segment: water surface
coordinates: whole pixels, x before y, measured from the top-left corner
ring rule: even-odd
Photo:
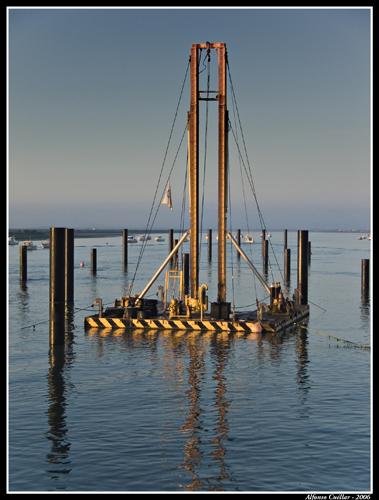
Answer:
[[[129,245],[129,273],[121,272],[121,237],[75,239],[75,312],[68,318],[66,347],[49,351],[48,310],[49,278],[49,250],[28,252],[28,283],[22,288],[18,280],[18,247],[9,247],[9,491],[368,491],[370,487],[370,372],[371,352],[328,337],[339,337],[362,344],[370,344],[370,305],[360,301],[360,259],[369,257],[369,242],[357,240],[357,234],[335,233],[310,233],[312,248],[309,282],[309,299],[325,308],[326,312],[312,304],[308,327],[277,335],[164,332],[84,332],[83,319],[90,311],[80,310],[101,296],[106,304],[123,295],[131,284],[140,244]],[[245,264],[235,258],[228,258],[228,298],[240,308],[255,303],[255,287],[260,297],[264,295]],[[167,244],[152,241],[132,290],[140,291],[167,253]],[[214,300],[217,287],[216,241],[212,266],[206,262],[206,248],[203,244],[200,282],[208,282],[210,300]],[[277,263],[282,267],[283,232],[273,232],[271,242],[278,262],[271,256],[274,279],[280,279]],[[288,243],[292,250],[292,287],[296,286],[296,233],[289,232]],[[98,247],[98,274],[93,278],[88,267],[91,247]],[[260,245],[254,243],[247,250],[260,266]],[[87,264],[83,269],[78,266],[81,260]],[[150,291],[154,298],[156,286]]]

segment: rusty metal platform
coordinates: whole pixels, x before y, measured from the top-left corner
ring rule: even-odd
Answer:
[[[239,313],[235,320],[216,320],[204,315],[203,319],[197,318],[175,318],[169,319],[163,316],[159,316],[152,318],[144,318],[126,319],[114,314],[114,308],[107,315],[107,310],[100,316],[97,314],[85,318],[85,329],[92,328],[118,330],[172,330],[201,331],[228,332],[243,332],[250,333],[279,332],[305,320],[309,315],[309,306],[298,306],[291,314],[283,313],[265,313],[260,321],[257,318],[257,311],[252,311],[243,313]]]

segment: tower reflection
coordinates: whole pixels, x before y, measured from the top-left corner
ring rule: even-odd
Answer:
[[[230,477],[225,460],[226,450],[224,442],[227,438],[229,428],[227,419],[228,403],[226,396],[227,389],[226,380],[223,374],[228,358],[230,347],[231,337],[211,333],[209,334],[197,334],[194,338],[191,334],[187,337],[189,358],[188,373],[188,381],[189,387],[187,394],[189,404],[187,418],[180,430],[189,434],[184,447],[184,458],[182,466],[191,476],[190,482],[185,485],[185,490],[223,490],[222,482]],[[210,413],[213,414],[213,409],[216,408],[216,417],[212,431],[213,436],[210,440],[212,451],[205,457],[205,450],[209,448],[209,439],[206,432],[210,431],[201,423],[206,410],[201,405],[201,388],[205,373],[205,366],[206,344],[208,338],[210,342],[210,355],[214,369],[212,377],[216,384],[214,394],[214,404],[210,409]],[[200,472],[209,456],[213,462],[208,467],[216,466],[218,473],[214,476],[209,476],[205,479],[200,478]]]
[[[47,412],[48,422],[48,429],[46,436],[51,446],[49,453],[47,454],[48,472],[51,479],[59,482],[59,478],[71,472],[69,452],[71,445],[67,436],[68,431],[66,421],[67,391],[67,376],[68,370],[74,358],[73,347],[73,310],[71,307],[66,309],[65,320],[65,345],[51,345],[49,353],[49,369],[47,377],[48,389],[48,408]],[[59,490],[59,484],[55,487]]]
[[[191,335],[187,337],[187,344],[189,357],[188,374],[188,380],[189,388],[186,392],[189,402],[187,419],[181,428],[182,431],[188,433],[188,437],[184,447],[184,460],[182,466],[191,476],[191,482],[185,485],[186,490],[194,490],[203,489],[204,484],[200,479],[197,472],[200,466],[202,457],[201,444],[201,428],[200,416],[202,412],[200,405],[201,383],[204,373],[205,366],[204,357],[204,346],[201,341],[201,337],[197,335]]]
[[[211,453],[218,466],[219,470],[218,474],[215,479],[217,484],[209,489],[222,489],[222,482],[231,477],[225,460],[226,450],[224,443],[228,436],[229,427],[227,417],[229,403],[226,397],[227,389],[226,380],[224,374],[224,370],[226,366],[233,336],[227,335],[226,338],[215,336],[211,345],[211,355],[215,361],[215,368],[213,377],[216,382],[215,399],[215,405],[217,409],[217,421],[214,429],[216,436],[212,439],[212,443],[215,449]]]

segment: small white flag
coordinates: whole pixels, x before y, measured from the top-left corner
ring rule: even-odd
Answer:
[[[161,204],[167,205],[172,211],[172,207],[171,190],[170,183],[168,183],[167,187],[162,199]]]

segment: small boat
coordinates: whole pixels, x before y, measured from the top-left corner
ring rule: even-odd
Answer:
[[[41,247],[45,249],[49,249],[50,247],[50,241],[48,240],[43,240],[45,241],[41,241]]]
[[[27,250],[36,250],[37,248],[37,246],[31,241],[33,240],[26,240],[21,243],[21,246],[26,246],[27,248]]]
[[[128,240],[127,238],[128,243],[137,243],[137,239],[133,236],[128,236]]]
[[[8,238],[8,244],[11,245],[18,245],[18,242],[13,235],[9,237]]]
[[[366,235],[362,235],[358,237],[358,240],[362,240],[367,239],[367,236]]]
[[[161,236],[160,235],[154,238],[155,240],[155,241],[159,242],[163,242],[166,240]]]
[[[243,242],[246,243],[253,244],[254,242],[254,240],[252,236],[248,234],[246,234],[243,238]]]
[[[271,233],[266,233],[265,236],[266,239],[271,238]],[[260,238],[263,238],[263,233],[261,233],[260,236]]]
[[[367,235],[367,239],[369,240],[373,239],[371,237],[371,235],[369,232]]]
[[[151,240],[151,236],[147,235],[148,236],[142,235],[138,236],[138,241],[144,241]]]

